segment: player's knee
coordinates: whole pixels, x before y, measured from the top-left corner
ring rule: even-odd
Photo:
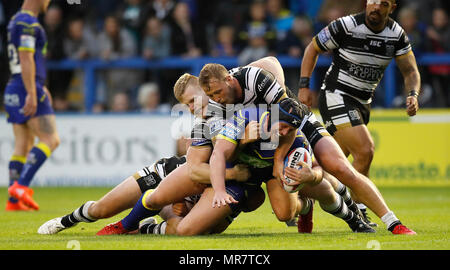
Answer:
[[[151,193],[150,195],[145,198],[145,204],[148,208],[155,209],[162,209],[166,204],[164,198],[164,196],[161,196],[157,193]]]
[[[372,161],[374,156],[375,148],[373,144],[370,144],[357,150],[359,151],[355,153],[354,156],[355,161],[366,164],[370,164]]]
[[[292,220],[295,216],[295,209],[291,209],[285,208],[287,209],[280,209],[274,210],[274,212],[277,218],[280,222],[286,222]]]
[[[193,226],[186,226],[181,222],[180,222],[177,227],[176,230],[176,234],[179,236],[193,236],[198,234]]]

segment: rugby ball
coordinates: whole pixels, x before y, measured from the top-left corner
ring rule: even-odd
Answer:
[[[284,168],[288,168],[286,167],[297,169],[299,170],[303,167],[297,163],[300,161],[302,161],[311,167],[312,165],[312,159],[310,154],[308,150],[302,147],[300,147],[292,150],[288,153],[285,159],[284,164]],[[283,181],[282,183],[283,187],[287,192],[292,193],[296,192],[301,189],[304,185],[304,184],[295,185],[291,186],[292,185],[286,185]],[[285,179],[290,183],[291,182],[296,182],[285,175]]]

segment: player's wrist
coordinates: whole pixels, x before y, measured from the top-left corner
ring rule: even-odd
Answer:
[[[408,97],[412,97],[410,96],[417,98],[418,98],[419,94],[419,92],[415,90],[410,90],[408,93]]]
[[[300,77],[299,82],[298,81],[299,87],[300,89],[305,88],[310,88],[310,78],[308,77]]]

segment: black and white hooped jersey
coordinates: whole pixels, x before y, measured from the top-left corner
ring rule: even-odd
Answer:
[[[219,132],[222,128],[225,123],[228,114],[233,115],[234,111],[227,113],[227,107],[214,101],[209,98],[207,110],[206,114],[204,119],[195,116],[193,128],[191,134],[191,146],[212,146],[212,140]]]
[[[251,104],[268,104],[268,105],[277,103],[280,99],[285,93],[285,91],[277,81],[272,73],[257,67],[246,66],[244,67],[239,67],[229,70],[229,74],[237,79],[243,91],[243,98],[240,102],[245,107]]]
[[[315,43],[322,51],[333,51],[333,61],[327,72],[322,88],[324,90],[340,91],[357,99],[362,103],[369,104],[374,92],[392,58],[406,54],[411,51],[411,46],[405,32],[398,23],[390,18],[385,28],[380,33],[375,33],[369,29],[365,23],[365,13],[359,13],[359,14],[342,17],[332,22],[314,37]]]

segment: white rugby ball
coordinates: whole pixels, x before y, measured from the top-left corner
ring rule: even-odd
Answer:
[[[300,147],[290,151],[287,155],[284,162],[284,168],[288,167],[300,170],[303,167],[297,163],[302,160],[305,163],[310,167],[312,166],[312,159],[310,154],[308,150],[302,147]],[[282,183],[283,187],[287,192],[292,193],[296,192],[301,189],[304,185],[305,184],[293,185],[286,185],[283,181]],[[290,183],[295,181],[286,176],[285,175],[285,179]]]

